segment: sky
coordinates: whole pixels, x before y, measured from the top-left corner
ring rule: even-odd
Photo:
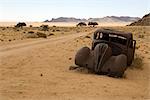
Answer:
[[[51,18],[66,17],[87,18],[85,19],[92,18],[98,18],[106,16],[124,16],[141,17],[146,14],[149,13],[150,13],[150,0],[0,0],[0,21],[43,21],[47,19],[50,20]]]

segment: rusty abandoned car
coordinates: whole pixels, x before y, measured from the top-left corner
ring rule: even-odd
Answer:
[[[107,75],[113,77],[122,77],[127,67],[131,65],[134,58],[135,48],[136,42],[137,41],[133,40],[133,36],[132,33],[127,33],[119,31],[116,31],[108,29],[98,29],[98,30],[94,32],[93,40],[91,49],[87,47],[84,47],[77,51],[76,55],[75,56],[75,64],[80,67],[85,67],[88,69],[93,71],[94,73],[102,75]]]

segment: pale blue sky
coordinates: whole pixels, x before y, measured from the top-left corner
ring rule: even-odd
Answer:
[[[93,18],[108,16],[113,16],[111,15],[118,16],[136,16],[141,17],[145,14],[150,12],[150,0],[0,0],[0,21],[42,21],[46,19],[48,19],[60,17],[71,17],[82,18],[86,18],[95,17]]]

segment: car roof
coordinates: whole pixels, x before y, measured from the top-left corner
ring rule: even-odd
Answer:
[[[111,29],[99,29],[95,31],[94,34],[95,36],[97,33],[110,34],[126,37],[124,38],[132,39],[132,33],[122,32],[123,31],[118,31]]]

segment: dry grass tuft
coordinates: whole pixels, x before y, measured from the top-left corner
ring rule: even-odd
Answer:
[[[141,69],[142,71],[143,67],[143,58],[140,56],[136,54],[131,66],[129,67],[132,69],[136,68],[137,69]]]
[[[35,31],[30,31],[27,33],[33,34],[34,32]]]
[[[87,36],[84,37],[86,38],[91,38],[91,37],[87,35]]]
[[[36,33],[40,39],[40,37],[43,38],[47,38],[47,35],[46,34],[41,32],[38,32]]]
[[[137,37],[140,38],[144,38],[144,36],[145,35],[141,34]]]
[[[38,38],[38,35],[36,34],[29,34],[25,37],[30,38]]]
[[[47,35],[50,36],[54,35],[55,34],[51,33],[49,34]]]

